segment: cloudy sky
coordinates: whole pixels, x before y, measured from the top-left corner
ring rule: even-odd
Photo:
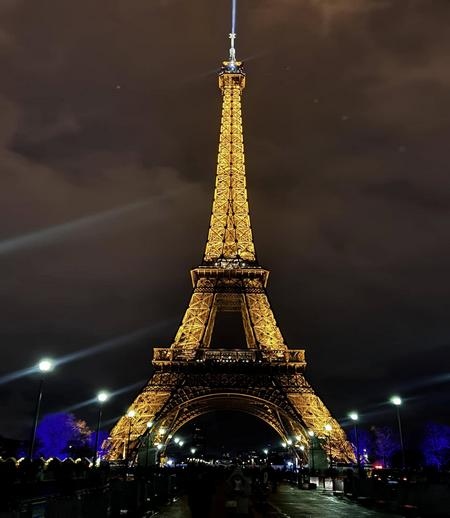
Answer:
[[[48,378],[43,411],[71,409],[94,425],[95,405],[86,403],[100,387],[119,392],[107,409],[107,420],[122,413],[151,372],[152,347],[170,345],[191,293],[189,270],[201,261],[212,202],[220,111],[216,72],[228,49],[229,0],[189,0],[0,0],[0,309],[0,435],[27,437],[38,379],[25,371],[44,355],[68,359]],[[450,2],[439,0],[239,0],[237,56],[245,61],[248,78],[243,103],[249,197],[259,262],[271,271],[268,295],[288,345],[306,349],[309,379],[338,420],[355,407],[372,423],[390,418],[385,401],[394,390],[407,396],[406,419],[448,419],[450,272],[450,95]]]

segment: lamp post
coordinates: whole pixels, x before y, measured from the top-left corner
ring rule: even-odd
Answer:
[[[400,412],[400,406],[402,405],[402,401],[401,397],[397,396],[391,396],[390,401],[396,408],[397,419],[398,425],[400,444],[401,448],[402,462],[402,469],[404,470],[406,465],[405,460],[405,454],[403,436],[401,419]]]
[[[310,430],[307,431],[308,435],[310,438],[311,459],[311,469],[313,473],[315,470],[315,466],[314,447],[314,431]]]
[[[29,451],[29,457],[31,461],[33,458],[36,436],[37,426],[39,418],[41,402],[43,393],[44,378],[46,373],[52,371],[54,367],[54,362],[50,359],[42,359],[39,363],[37,367],[41,374],[41,378],[39,383],[38,394],[36,401],[35,411],[32,431],[30,444]]]
[[[330,424],[326,424],[324,427],[325,431],[328,432],[327,435],[329,450],[329,461],[330,469],[331,471],[333,467],[332,460],[332,454],[331,439],[331,435],[332,427]]]
[[[356,451],[357,463],[358,475],[360,472],[361,466],[360,457],[359,436],[358,424],[359,416],[357,412],[352,412],[350,413],[349,414],[349,418],[353,421],[354,427],[355,441]]]
[[[147,426],[146,441],[146,460],[145,465],[147,469],[148,467],[149,456],[150,436],[150,429],[151,429],[153,425],[153,421],[148,421],[146,425]]]
[[[302,453],[301,452],[300,463],[301,480],[303,483],[304,469],[304,459],[305,447],[302,443],[299,447],[299,448]]]
[[[136,414],[134,410],[129,410],[126,414],[129,420],[128,436],[127,440],[126,451],[125,460],[127,460],[128,462],[131,437],[132,425],[132,421]]]
[[[99,438],[99,434],[101,422],[102,415],[103,403],[109,399],[109,395],[106,391],[102,391],[97,394],[97,400],[99,405],[98,408],[98,415],[96,431],[95,439],[94,456],[93,464],[95,468],[97,460],[98,454]]]

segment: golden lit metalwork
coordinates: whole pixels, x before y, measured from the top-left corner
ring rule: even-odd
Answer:
[[[210,227],[204,258],[204,262],[214,264],[218,262],[231,264],[233,260],[252,262],[256,261],[255,253],[250,222],[246,185],[244,151],[242,128],[241,105],[241,92],[245,85],[245,76],[242,70],[240,62],[235,62],[233,68],[229,68],[230,62],[225,62],[219,77],[219,85],[221,89],[223,98],[220,136],[215,190]]]
[[[320,437],[326,423],[333,427],[327,435],[333,458],[346,461],[354,458],[353,451],[342,430],[302,374],[306,365],[303,350],[288,349],[274,316],[267,297],[266,286],[269,272],[258,265],[253,242],[247,197],[241,111],[241,93],[245,85],[245,76],[241,63],[233,59],[224,63],[219,76],[219,84],[223,98],[217,172],[210,228],[202,265],[191,271],[193,291],[188,307],[171,347],[154,349],[153,364],[156,372],[129,408],[135,412],[132,429],[126,417],[121,418],[111,432],[109,459],[118,459],[127,441],[137,449],[143,438],[162,449],[181,426],[198,416],[216,409],[233,409],[257,416],[275,429],[288,446],[294,437],[302,456],[309,441],[308,432]],[[210,345],[218,312],[238,312],[242,318],[246,341],[245,348],[240,344],[234,349],[213,349]]]

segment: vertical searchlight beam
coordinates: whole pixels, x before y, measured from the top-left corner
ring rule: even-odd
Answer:
[[[235,54],[235,46],[234,44],[236,36],[235,30],[236,26],[236,0],[232,0],[232,9],[231,28],[231,32],[229,36],[231,41],[230,48],[230,53],[229,51],[230,56],[229,59],[231,63],[235,63],[236,59]]]
[[[235,31],[236,25],[236,0],[232,0],[232,26],[231,30],[232,34],[235,34],[237,32]]]

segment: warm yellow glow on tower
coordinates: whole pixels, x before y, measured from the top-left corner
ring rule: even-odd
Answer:
[[[222,113],[215,189],[211,220],[204,258],[204,263],[217,265],[224,264],[239,264],[240,260],[252,263],[256,260],[249,214],[246,185],[244,149],[242,127],[241,102],[241,93],[245,86],[245,76],[240,62],[229,62],[224,62],[219,77],[219,84],[222,94]]]
[[[329,446],[335,459],[346,461],[355,457],[343,431],[304,377],[305,359],[303,349],[288,349],[275,319],[266,291],[268,272],[257,263],[251,228],[247,195],[241,109],[241,95],[245,85],[245,75],[241,63],[235,59],[234,30],[231,35],[230,59],[224,63],[219,74],[219,85],[222,95],[222,111],[215,188],[209,232],[202,264],[191,271],[193,292],[182,322],[170,347],[154,349],[153,364],[156,371],[127,411],[134,413],[133,426],[125,416],[121,418],[111,432],[109,459],[118,459],[125,447],[128,452],[150,444],[162,451],[172,436],[187,422],[214,409],[232,409],[251,413],[273,427],[288,446],[292,446],[292,436],[299,443],[308,444],[310,433],[322,438],[325,425],[332,427],[328,432]],[[219,312],[232,312],[240,314],[245,334],[245,343],[236,343],[232,349],[219,344],[219,348],[211,348],[213,330]],[[303,455],[304,448],[296,451],[296,455]]]

